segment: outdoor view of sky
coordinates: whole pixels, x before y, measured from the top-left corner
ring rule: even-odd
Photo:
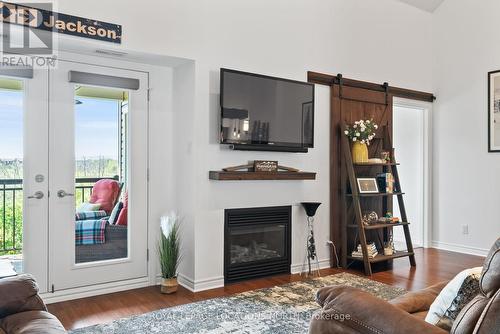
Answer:
[[[76,159],[101,157],[116,160],[118,159],[118,133],[119,129],[118,118],[118,102],[111,100],[97,99],[78,97],[82,104],[75,104],[75,153]],[[18,91],[0,90],[0,160],[22,159],[23,155],[23,93]]]

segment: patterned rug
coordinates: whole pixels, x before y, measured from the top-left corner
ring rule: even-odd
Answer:
[[[345,285],[359,288],[381,298],[388,300],[405,293],[404,289],[387,285],[347,273],[342,273],[263,289],[246,292],[227,297],[212,299],[159,310],[141,315],[115,321],[109,324],[97,325],[72,331],[71,334],[90,334],[99,333],[112,334],[191,333],[195,334],[216,333],[251,334],[255,333],[270,334],[284,334],[299,333],[304,334],[308,332],[309,321],[313,312],[319,308],[315,300],[315,293],[319,288],[330,285]]]

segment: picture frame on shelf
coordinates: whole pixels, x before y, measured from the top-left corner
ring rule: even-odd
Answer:
[[[488,72],[488,152],[500,152],[500,70],[495,71]]]
[[[357,182],[359,191],[359,193],[363,194],[372,193],[379,193],[379,191],[376,178],[357,178]]]

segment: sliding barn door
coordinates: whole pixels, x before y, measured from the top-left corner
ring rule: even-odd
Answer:
[[[341,127],[342,123],[351,124],[360,119],[372,119],[379,127],[377,135],[382,136],[383,127],[387,127],[390,136],[392,136],[393,102],[393,96],[386,91],[380,91],[383,86],[378,86],[378,90],[375,90],[346,85],[339,83],[335,83],[331,85],[331,147],[330,160],[331,166],[330,170],[331,194],[331,237],[336,245],[341,245],[341,253],[345,254],[347,245],[342,245],[342,237],[346,229],[342,227],[343,215],[350,212],[353,208],[343,208],[344,202],[341,191],[342,187],[342,182],[347,182],[347,176],[345,172],[344,162],[341,150],[341,137],[344,131]],[[374,141],[369,147],[369,157],[379,157],[382,150],[382,141]],[[377,205],[374,201],[373,205]]]

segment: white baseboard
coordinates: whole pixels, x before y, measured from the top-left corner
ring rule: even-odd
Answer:
[[[302,263],[296,263],[291,265],[291,273],[294,274],[300,273],[302,269]],[[322,259],[324,260],[319,260],[319,265],[320,269],[330,268],[330,259]]]
[[[467,246],[458,244],[442,242],[438,241],[432,241],[431,245],[434,248],[450,251],[473,255],[481,256],[485,257],[488,253],[489,249],[485,249],[481,248]]]
[[[40,294],[43,301],[47,304],[70,300],[117,292],[150,286],[148,277],[141,278],[121,281],[94,285],[82,287],[68,289],[57,291],[53,293],[48,292]]]
[[[178,274],[178,283],[185,288],[193,292],[198,292],[211,289],[217,288],[224,287],[224,278],[223,276],[204,279],[199,280],[195,280],[182,274]],[[161,276],[158,279],[158,284],[160,284]]]

